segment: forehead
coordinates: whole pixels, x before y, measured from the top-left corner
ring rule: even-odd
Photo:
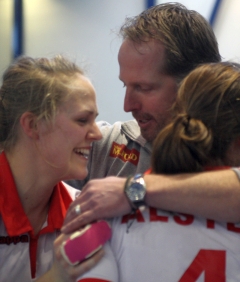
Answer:
[[[128,39],[125,39],[122,44],[119,51],[118,58],[120,69],[120,73],[119,78],[122,80],[127,80],[131,77],[134,81],[138,79],[142,81],[147,79],[147,81],[157,79],[161,73],[163,73],[165,62],[165,49],[164,45],[160,42],[155,40],[150,40],[147,42],[136,43]]]
[[[85,109],[89,108],[89,110],[94,111],[98,110],[97,109],[96,102],[96,97],[95,90],[91,82],[88,78],[83,75],[79,74],[76,74],[72,79],[71,84],[67,90],[66,97],[63,101],[60,106],[61,109],[73,109],[78,108]]]
[[[95,90],[91,82],[87,77],[83,75],[78,73],[73,77],[70,88],[70,92],[73,94],[79,95],[79,97],[83,98],[91,96],[95,96]]]

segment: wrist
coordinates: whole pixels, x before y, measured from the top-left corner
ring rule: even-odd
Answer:
[[[129,176],[126,181],[124,187],[124,192],[131,207],[133,211],[137,210],[140,206],[144,206],[145,204],[146,187],[144,179],[142,174],[137,174],[134,176]]]
[[[123,190],[125,197],[126,198],[129,205],[131,209],[131,211],[137,210],[135,209],[137,208],[133,205],[132,201],[131,201],[126,193],[126,190],[129,184],[129,183],[133,177],[131,174],[130,176],[128,176],[125,182],[124,186],[124,190]]]

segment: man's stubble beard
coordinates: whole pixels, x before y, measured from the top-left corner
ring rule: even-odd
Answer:
[[[140,127],[141,134],[145,140],[152,144],[159,133],[170,121],[170,117],[166,118],[163,118],[159,117],[158,120],[162,121],[157,123],[156,124],[155,128],[144,130],[143,131]]]

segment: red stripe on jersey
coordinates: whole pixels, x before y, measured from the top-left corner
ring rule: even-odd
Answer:
[[[26,215],[22,206],[8,162],[4,152],[3,151],[0,155],[0,212],[6,229],[9,236],[19,236],[28,233],[30,238],[30,254],[31,268],[32,278],[34,278],[36,273],[36,263],[37,251],[38,239],[41,234],[50,233],[60,229],[63,223],[64,218],[67,210],[69,206],[72,201],[72,199],[63,183],[61,182],[54,187],[50,202],[48,214],[47,226],[40,231],[38,235],[34,235],[34,231]]]

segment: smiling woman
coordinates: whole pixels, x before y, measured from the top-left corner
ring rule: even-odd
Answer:
[[[0,263],[3,266],[0,271],[0,281],[16,281],[20,276],[22,281],[31,281],[35,279],[39,281],[68,281],[74,279],[83,273],[98,261],[102,255],[101,251],[88,260],[75,266],[67,265],[60,252],[60,247],[67,236],[59,235],[66,211],[69,205],[80,192],[60,181],[73,178],[83,179],[87,174],[87,161],[92,142],[101,138],[101,134],[95,122],[95,118],[98,114],[94,87],[79,67],[61,56],[52,59],[21,57],[12,64],[5,72],[3,76],[3,83],[0,89],[0,153],[0,211],[1,215],[0,224],[1,239],[3,238],[1,246]]]
[[[54,171],[63,179],[69,179],[73,178],[82,179],[86,177],[88,172],[86,164],[91,147],[92,141],[100,138],[101,136],[95,124],[95,120],[97,113],[96,101],[94,88],[88,79],[81,74],[75,74],[72,79],[69,91],[70,95],[63,97],[64,101],[58,108],[58,113],[54,119],[54,130],[43,120],[39,125],[43,131],[44,135],[40,142],[36,141],[36,144],[47,162],[58,169]],[[89,126],[94,125],[93,129],[89,130]]]

